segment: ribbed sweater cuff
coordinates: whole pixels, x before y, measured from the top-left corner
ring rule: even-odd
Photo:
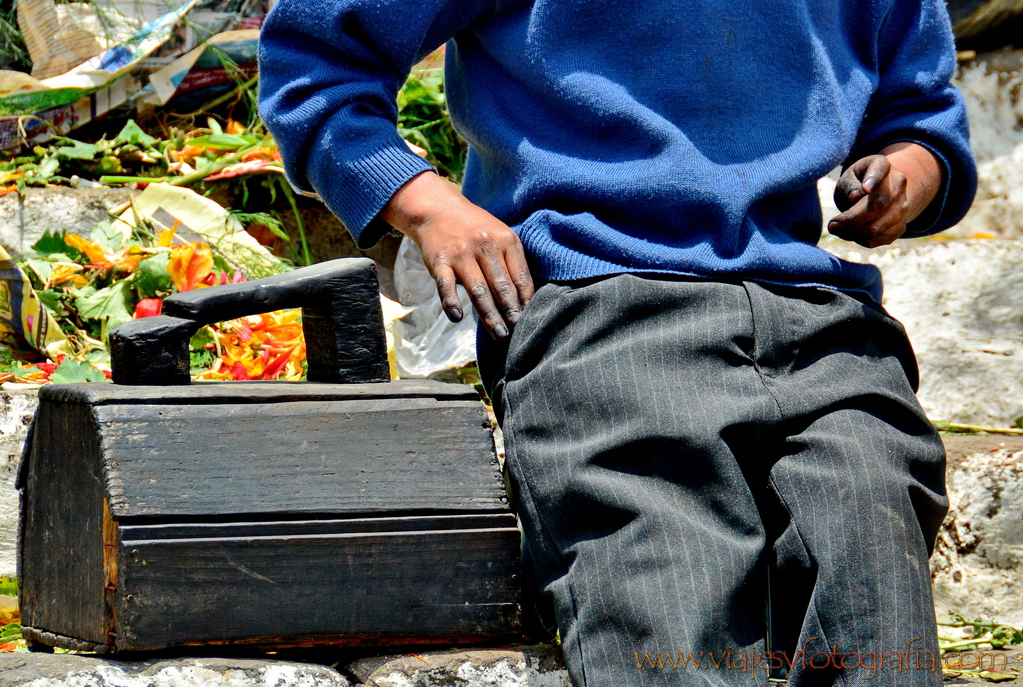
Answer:
[[[390,228],[376,217],[398,189],[418,174],[434,169],[427,161],[411,152],[402,141],[398,144],[382,148],[368,157],[346,161],[339,179],[314,179],[314,184],[327,204],[346,226],[360,248],[368,248],[374,245]]]

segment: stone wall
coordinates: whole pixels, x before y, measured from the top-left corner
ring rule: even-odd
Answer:
[[[37,403],[37,394],[33,391],[0,391],[0,576],[12,576],[16,575],[17,535],[19,504],[19,495],[15,487],[15,483],[24,443]]]
[[[65,230],[88,237],[93,226],[109,219],[109,212],[128,200],[133,192],[126,189],[53,187],[49,188],[29,188],[24,198],[18,192],[0,196],[0,243],[13,257],[18,258],[36,242],[45,231]]]
[[[267,659],[212,658],[184,658],[125,661],[67,654],[0,654],[0,687],[571,687],[559,647],[538,645],[519,648],[437,651],[340,660],[331,666]]]
[[[1023,596],[1020,592],[1023,579],[1023,438],[988,437],[959,437],[949,443],[949,465],[947,481],[950,509],[931,560],[936,608],[939,619],[947,618],[947,611],[952,610],[971,620],[979,617],[1023,628]]]

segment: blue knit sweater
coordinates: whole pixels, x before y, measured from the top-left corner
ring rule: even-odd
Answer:
[[[515,228],[542,279],[565,280],[624,272],[655,272],[833,287],[880,299],[880,279],[875,267],[845,262],[816,247],[822,220],[815,182],[836,165],[874,152],[895,141],[914,141],[932,149],[944,166],[944,180],[935,202],[909,228],[913,237],[937,232],[959,221],[974,196],[976,178],[962,99],[947,82],[956,61],[944,0],[491,0],[280,0],[267,19],[261,36],[261,105],[264,119],[280,145],[289,178],[300,189],[316,191],[365,248],[387,230],[376,216],[400,185],[429,167],[397,136],[395,97],[413,64],[447,40],[446,87],[453,121],[471,146],[463,190],[467,197]]]

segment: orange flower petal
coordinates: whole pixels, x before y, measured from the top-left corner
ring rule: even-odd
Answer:
[[[157,247],[170,247],[178,225],[181,221],[175,220],[174,226],[157,234]]]
[[[97,244],[87,240],[80,236],[73,234],[65,234],[65,244],[77,250],[82,253],[93,263],[100,265],[110,265],[103,248]]]
[[[178,291],[182,292],[194,289],[200,281],[206,278],[212,271],[214,264],[211,250],[208,244],[195,242],[174,248],[168,264],[168,271]]]

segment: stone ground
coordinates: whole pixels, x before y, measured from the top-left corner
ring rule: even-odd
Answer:
[[[70,654],[0,654],[0,687],[571,687],[558,648],[550,646],[532,646],[519,650],[499,649],[439,651],[364,658],[329,666],[289,661],[229,658],[180,658],[125,661]]]
[[[0,654],[0,687],[286,687],[350,687],[351,683],[338,672],[328,667],[306,664],[245,659],[213,658],[194,659],[190,658],[125,662],[68,654],[55,655],[39,654]]]
[[[571,687],[557,647],[539,646],[521,650],[500,649],[436,652],[367,658],[331,667],[309,663],[232,658],[182,658],[138,660],[116,660],[69,654],[0,654],[0,687]],[[1008,650],[961,654],[945,660],[945,665],[963,668],[963,673],[945,673],[945,685],[988,685],[993,684],[976,674],[979,668],[1023,673],[1023,648],[1013,648]],[[1023,685],[1023,677],[1007,678],[1004,674],[1000,682],[1010,685]],[[772,685],[785,685],[783,680],[771,680]]]

